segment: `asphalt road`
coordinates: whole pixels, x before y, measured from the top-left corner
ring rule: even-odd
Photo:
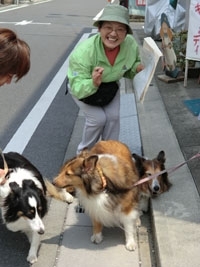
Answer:
[[[67,60],[70,53],[74,46],[80,39],[84,32],[88,32],[89,27],[91,30],[92,19],[103,7],[107,3],[103,0],[95,1],[85,0],[87,1],[52,0],[54,1],[40,1],[29,3],[24,5],[20,4],[19,8],[14,8],[7,10],[0,10],[0,27],[4,27],[9,28],[17,32],[19,36],[29,44],[31,49],[31,67],[30,71],[22,80],[17,83],[0,87],[0,146],[5,152],[12,151],[16,151],[22,153],[40,170],[43,175],[51,180],[57,174],[59,169],[63,162],[66,151],[78,112],[77,108],[69,94],[65,96],[65,80],[67,69]],[[28,266],[26,259],[29,247],[27,240],[22,234],[9,232],[2,223],[0,225],[0,267],[9,267],[18,266],[23,267]]]

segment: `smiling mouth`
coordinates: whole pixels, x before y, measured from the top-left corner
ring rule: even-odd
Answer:
[[[118,39],[109,37],[106,39],[110,42],[113,42],[114,43],[118,41]]]

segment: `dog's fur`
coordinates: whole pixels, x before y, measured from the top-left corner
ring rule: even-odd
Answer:
[[[91,218],[93,225],[93,234],[91,237],[91,241],[95,243],[99,243],[103,240],[102,231],[103,226],[111,227],[112,226],[119,226],[123,228],[125,232],[126,244],[126,248],[131,251],[136,249],[136,244],[134,238],[135,226],[139,215],[138,208],[139,195],[138,188],[133,186],[135,182],[139,179],[131,154],[127,146],[120,142],[110,140],[108,141],[100,141],[89,151],[84,151],[81,154],[65,163],[60,172],[53,182],[55,185],[61,188],[65,188],[71,186],[75,187],[77,195],[81,203]]]
[[[146,182],[139,185],[140,195],[140,210],[146,212],[148,211],[149,204],[149,200],[151,197],[155,197],[169,190],[172,184],[169,181],[167,172],[166,172]],[[161,171],[165,170],[165,153],[164,151],[160,151],[156,157],[156,158],[151,159],[147,159],[136,154],[132,154],[133,158],[134,158],[136,167],[138,171],[139,177],[141,179],[142,179],[155,174]]]
[[[28,262],[33,263],[37,261],[37,253],[40,242],[40,235],[44,234],[45,228],[42,219],[47,212],[48,207],[47,200],[47,194],[64,201],[72,202],[73,197],[64,190],[58,189],[47,180],[44,180],[41,174],[34,165],[30,163],[26,158],[19,154],[14,152],[10,152],[1,155],[0,160],[0,203],[3,221],[8,229],[15,232],[18,231],[24,232],[28,237],[30,244],[30,248],[27,260]]]

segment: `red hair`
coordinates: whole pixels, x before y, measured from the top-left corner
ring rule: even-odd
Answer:
[[[18,36],[12,30],[4,28],[0,28],[0,76],[5,76],[3,75],[11,74],[15,76],[16,80],[16,82],[20,79],[25,75],[27,74],[30,68],[30,48],[26,42],[18,38]]]

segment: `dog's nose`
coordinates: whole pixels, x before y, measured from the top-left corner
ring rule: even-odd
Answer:
[[[157,185],[153,187],[153,190],[156,192],[158,192],[160,189],[161,188]]]
[[[45,231],[43,231],[45,230],[41,228],[38,232],[39,235],[40,233],[40,235],[44,234]]]

